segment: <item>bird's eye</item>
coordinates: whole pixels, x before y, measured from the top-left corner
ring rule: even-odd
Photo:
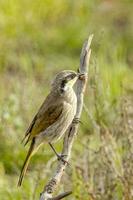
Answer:
[[[75,78],[77,75],[73,73],[74,74],[69,74],[66,78],[67,81],[69,81]]]
[[[72,75],[71,73],[71,79],[74,79],[77,75],[73,73]]]

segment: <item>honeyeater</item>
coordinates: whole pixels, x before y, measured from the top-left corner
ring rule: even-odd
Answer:
[[[76,81],[78,77],[78,73],[75,72],[71,70],[64,70],[57,74],[52,82],[50,92],[46,98],[35,116],[32,121],[24,137],[23,141],[25,141],[25,145],[30,142],[30,146],[19,177],[18,186],[21,186],[23,178],[25,174],[31,157],[38,149],[42,144],[47,143],[54,149],[52,145],[55,142],[61,138],[61,137],[65,132],[68,128],[74,118],[76,112],[77,102],[77,98],[73,88],[73,86]]]

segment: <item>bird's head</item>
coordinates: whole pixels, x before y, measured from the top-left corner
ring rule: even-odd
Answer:
[[[60,90],[61,93],[62,91],[62,93],[73,87],[73,86],[76,81],[78,77],[78,73],[74,72],[76,71],[69,70],[65,70],[60,72],[59,72],[54,79],[52,83],[52,88]]]

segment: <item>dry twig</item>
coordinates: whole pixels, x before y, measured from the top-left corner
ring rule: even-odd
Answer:
[[[88,67],[91,53],[91,51],[90,47],[93,36],[94,35],[90,35],[83,45],[80,58],[80,63],[79,72],[82,74],[80,79],[77,82],[75,86],[75,90],[77,97],[77,109],[75,117],[72,123],[68,129],[65,135],[64,140],[62,153],[63,155],[67,155],[65,159],[67,161],[69,160],[71,153],[72,146],[74,141],[74,137],[75,137],[77,133],[80,116],[82,111],[83,103],[84,92],[86,87],[88,71]],[[67,165],[68,164],[61,161],[59,161],[57,168],[54,175],[53,176],[45,187],[44,187],[43,191],[40,196],[40,200],[53,200],[62,199],[72,193],[70,192],[66,192],[56,197],[53,197],[52,199],[52,195],[55,190],[59,184],[64,171]]]

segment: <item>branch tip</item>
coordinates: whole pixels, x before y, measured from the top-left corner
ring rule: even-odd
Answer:
[[[55,197],[47,199],[50,200],[59,200],[64,198],[72,194],[72,191],[67,191],[69,192],[65,192]]]

